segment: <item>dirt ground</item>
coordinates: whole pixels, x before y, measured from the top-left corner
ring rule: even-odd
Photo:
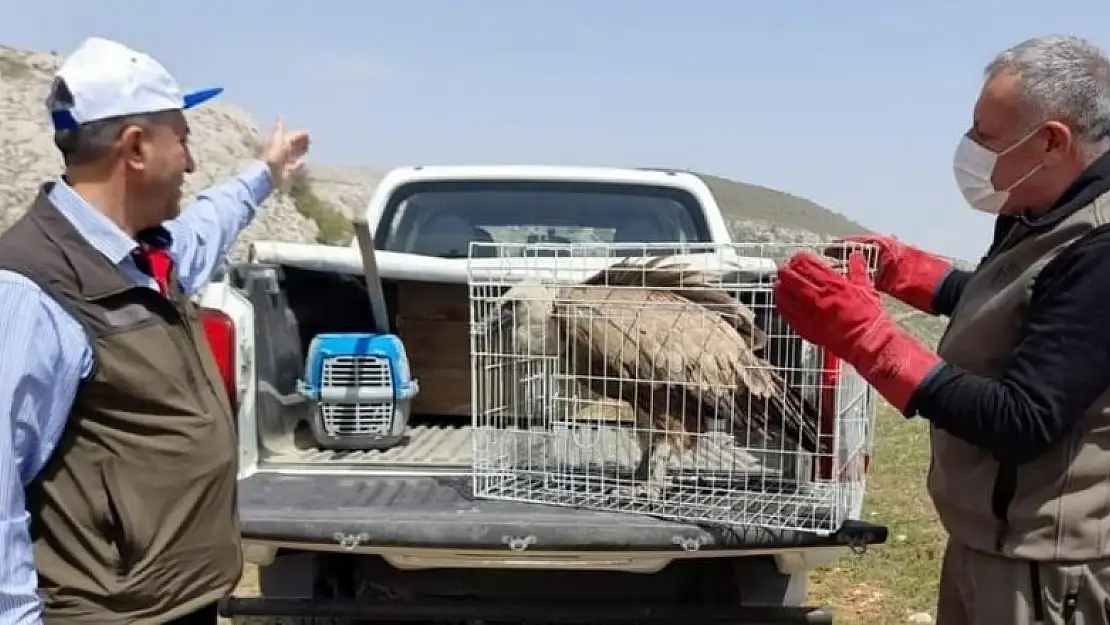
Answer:
[[[933,617],[940,569],[946,535],[940,526],[925,488],[925,479],[929,458],[928,426],[920,420],[907,420],[884,403],[877,416],[874,451],[864,514],[866,519],[887,525],[891,533],[888,544],[871,548],[865,554],[848,556],[833,566],[817,570],[812,577],[811,601],[828,603],[837,607],[837,623],[848,625],[889,625],[906,622],[911,615],[926,613]]]

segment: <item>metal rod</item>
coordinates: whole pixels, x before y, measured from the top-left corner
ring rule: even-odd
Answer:
[[[353,227],[357,238],[359,251],[361,255],[364,275],[375,325],[375,331],[380,334],[389,333],[390,329],[386,304],[376,260],[372,237],[368,223],[365,218],[360,216],[353,219]]]
[[[833,624],[833,611],[824,607],[665,605],[655,605],[578,602],[531,602],[517,603],[466,601],[413,604],[407,603],[382,603],[347,599],[227,598],[220,602],[220,615],[224,617],[242,616],[350,618],[384,622],[442,620],[454,622],[479,621],[503,621],[525,623],[666,623],[679,624],[720,622],[733,624],[828,625]]]

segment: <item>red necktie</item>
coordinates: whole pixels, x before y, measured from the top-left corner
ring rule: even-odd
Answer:
[[[174,261],[166,249],[142,243],[135,253],[146,262],[145,272],[155,279],[162,295],[167,295],[170,272]]]

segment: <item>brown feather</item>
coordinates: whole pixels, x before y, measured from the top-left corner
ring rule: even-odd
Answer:
[[[767,337],[763,330],[756,325],[754,312],[731,296],[727,291],[709,283],[703,273],[670,258],[659,256],[643,262],[627,258],[598,272],[583,282],[585,286],[637,287],[647,289],[663,289],[718,313],[741,333],[754,350],[761,350],[767,345]]]
[[[645,281],[643,268],[622,266],[608,272],[606,286],[599,286],[597,275],[586,284],[561,289],[552,312],[561,349],[568,353],[572,370],[590,390],[609,398],[628,401],[655,428],[674,433],[672,441],[680,451],[689,444],[690,435],[705,431],[710,416],[731,418],[738,439],[750,427],[769,435],[785,433],[788,443],[799,443],[811,450],[816,448],[814,419],[803,417],[802,401],[790,391],[770,365],[755,355],[747,337],[738,329],[735,319],[745,317],[738,302],[727,303],[734,316],[724,315],[700,302],[725,300],[687,297],[684,289],[664,290],[660,287],[687,286],[678,279],[690,274],[674,269],[669,284],[659,277]],[[618,286],[649,286],[645,289],[612,288]]]

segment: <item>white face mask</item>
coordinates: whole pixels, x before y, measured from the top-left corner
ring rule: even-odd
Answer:
[[[957,184],[966,201],[975,209],[990,214],[998,214],[1004,206],[1012,190],[1040,170],[1044,164],[1039,164],[1007,188],[1000,190],[994,188],[992,178],[998,159],[1021,145],[1039,130],[1038,127],[1001,152],[996,153],[980,145],[966,136],[962,137],[955,153],[954,164],[954,172]]]

